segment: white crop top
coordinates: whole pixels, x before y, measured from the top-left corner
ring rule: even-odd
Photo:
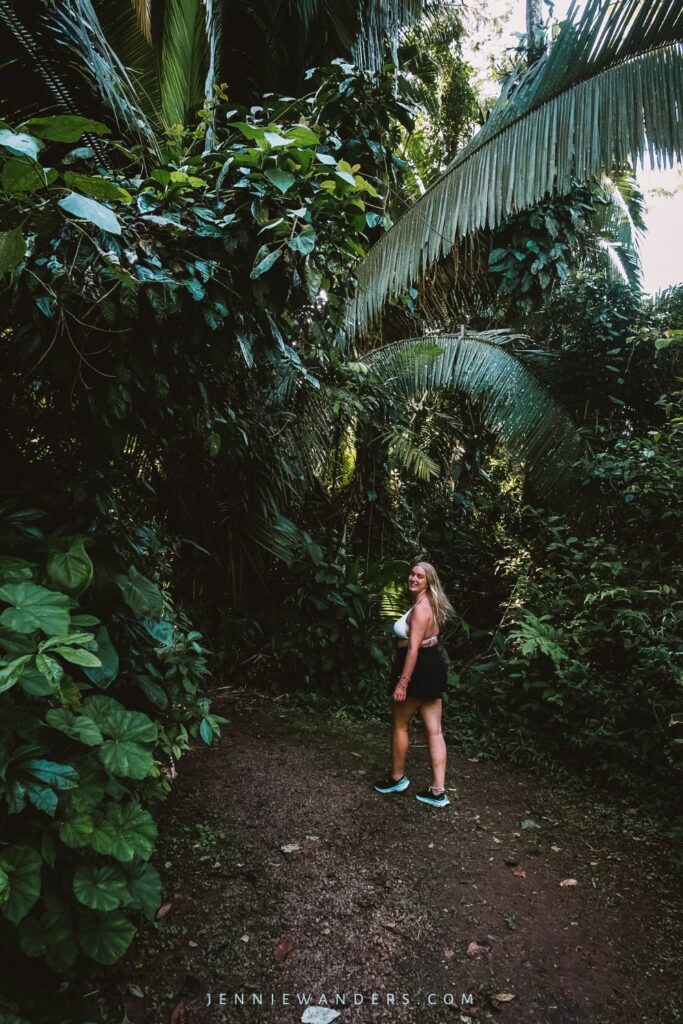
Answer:
[[[399,637],[407,640],[409,636],[409,626],[407,620],[410,613],[413,609],[411,608],[400,618],[394,623],[393,629],[395,634]]]

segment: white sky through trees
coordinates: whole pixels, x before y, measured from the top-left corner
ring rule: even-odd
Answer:
[[[683,166],[651,170],[649,164],[636,172],[647,202],[645,217],[647,234],[641,245],[644,287],[647,292],[653,293],[674,284],[683,283],[683,260],[680,255],[683,236]],[[463,13],[469,36],[464,40],[463,56],[477,71],[477,89],[482,98],[493,100],[500,90],[493,73],[493,65],[505,67],[505,50],[519,45],[520,37],[525,31],[525,0],[489,0],[479,14],[468,14],[467,7]],[[558,0],[552,6],[553,21],[565,17],[570,0]]]

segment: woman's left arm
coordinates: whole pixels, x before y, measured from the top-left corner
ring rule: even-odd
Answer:
[[[432,618],[432,613],[429,605],[422,604],[414,608],[410,616],[409,633],[409,644],[402,674],[394,689],[393,696],[395,700],[405,700],[407,688],[416,664],[420,647]]]

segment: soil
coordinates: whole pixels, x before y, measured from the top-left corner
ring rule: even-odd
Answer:
[[[104,1020],[116,1024],[300,1022],[308,1001],[338,1009],[338,1021],[442,1024],[496,1020],[509,1024],[668,1024],[683,1020],[680,962],[683,933],[669,852],[639,812],[585,796],[586,792],[495,763],[460,756],[456,739],[449,738],[448,807],[436,809],[415,801],[415,792],[431,782],[425,737],[420,724],[411,725],[410,787],[403,793],[382,797],[371,786],[388,768],[389,725],[318,714],[312,719],[284,699],[227,691],[215,707],[230,720],[218,745],[193,749],[181,762],[173,793],[161,814],[157,864],[165,886],[164,904],[156,921],[143,925],[124,962],[102,980],[97,996]]]

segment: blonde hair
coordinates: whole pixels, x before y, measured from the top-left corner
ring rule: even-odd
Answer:
[[[447,597],[434,566],[430,563],[423,561],[412,562],[411,570],[418,566],[424,569],[427,586],[427,595],[433,610],[434,616],[439,624],[443,625],[448,617],[455,616],[455,611]]]

